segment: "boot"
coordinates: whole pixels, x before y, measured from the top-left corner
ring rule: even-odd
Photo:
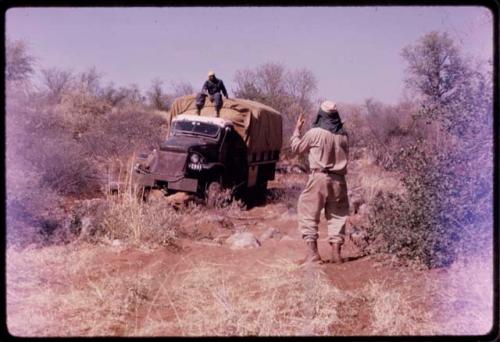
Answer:
[[[334,242],[336,243],[330,243],[331,247],[332,247],[331,256],[330,262],[332,263],[339,264],[343,262],[342,258],[341,257],[341,246],[342,244],[338,242]]]
[[[318,251],[317,242],[318,241],[308,241],[306,242],[307,248],[307,253],[305,258],[300,260],[298,263],[302,265],[304,264],[311,263],[322,263],[322,261]]]
[[[201,107],[199,106],[197,106],[196,111],[197,115],[200,115],[201,111]]]
[[[216,109],[216,117],[220,117],[220,109]]]

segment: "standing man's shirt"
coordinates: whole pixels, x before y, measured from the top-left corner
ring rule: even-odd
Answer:
[[[204,86],[203,84],[202,92],[208,92],[209,95],[214,95],[215,93],[222,92],[222,93],[227,99],[228,95],[226,89],[222,80],[215,78],[214,81],[209,80],[205,81]]]
[[[308,158],[310,169],[314,169],[331,172],[341,175],[345,175],[347,171],[348,147],[348,136],[345,134],[334,134],[327,130],[319,127],[308,130],[302,138],[299,131],[295,131],[291,138],[291,147],[292,153],[300,153],[309,152]]]

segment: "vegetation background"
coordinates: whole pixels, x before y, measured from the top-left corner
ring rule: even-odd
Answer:
[[[349,184],[353,215],[363,215],[364,223],[360,227],[369,242],[368,252],[374,255],[384,253],[397,257],[405,264],[427,269],[450,267],[459,260],[492,260],[493,212],[493,94],[492,61],[478,61],[465,57],[452,39],[444,32],[430,32],[400,51],[407,63],[406,84],[413,97],[394,106],[368,98],[364,104],[337,103],[349,134],[351,167],[355,171]],[[148,91],[143,93],[135,86],[125,87],[102,83],[99,71],[93,68],[81,73],[40,66],[25,42],[6,40],[6,167],[7,249],[17,258],[33,249],[61,246],[83,240],[94,243],[119,239],[132,243],[174,246],[179,238],[182,216],[186,214],[160,203],[136,203],[124,192],[115,198],[108,195],[110,180],[128,181],[133,156],[156,147],[167,133],[167,113],[175,97],[196,92],[197,88],[180,80],[167,86],[161,79],[153,80]],[[308,68],[290,69],[282,64],[272,62],[236,72],[232,81],[234,97],[251,99],[267,104],[284,114],[282,164],[308,168],[305,158],[288,154],[287,142],[299,113],[306,113],[311,123],[322,100],[316,97],[317,84],[315,76]],[[268,193],[268,199],[287,201],[293,206],[295,188],[291,186],[280,192]],[[251,333],[250,318],[233,332],[240,334]],[[225,333],[222,325],[207,329],[207,333]],[[258,333],[279,333],[284,331],[266,330]],[[318,335],[329,330],[320,325]],[[290,185],[292,180],[283,175],[285,183]],[[33,79],[36,71],[40,78],[36,83]],[[82,218],[90,212],[93,220]],[[103,201],[81,201],[97,198]],[[203,209],[189,208],[196,213]]]

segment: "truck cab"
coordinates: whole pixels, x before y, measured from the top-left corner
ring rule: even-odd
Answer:
[[[167,138],[153,151],[140,155],[135,162],[132,177],[133,182],[139,190],[161,189],[168,194],[180,191],[195,194],[210,202],[222,192],[229,192],[229,197],[246,200],[248,196],[259,195],[265,192],[268,180],[274,179],[275,167],[281,147],[281,115],[273,109],[253,101],[237,99],[225,100],[221,113],[221,117],[217,117],[213,108],[204,108],[200,115],[196,115],[195,96],[187,96],[176,100],[170,113],[170,123]]]
[[[140,180],[143,186],[151,188],[161,188],[167,192],[183,191],[205,196],[211,184],[215,183],[212,187],[228,188],[236,195],[241,195],[247,186],[246,181],[248,177],[247,150],[245,143],[235,130],[232,122],[221,118],[184,114],[172,120],[169,135],[160,145],[158,150],[153,150],[150,154],[141,156],[135,165],[134,171]]]

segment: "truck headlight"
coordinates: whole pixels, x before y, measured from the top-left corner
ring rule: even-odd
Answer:
[[[203,157],[196,153],[192,153],[189,158],[190,162],[188,164],[188,168],[189,168],[196,171],[201,171],[202,169],[202,164],[204,161]]]
[[[197,154],[191,154],[190,159],[191,162],[195,164],[196,164],[200,162],[200,156]]]

